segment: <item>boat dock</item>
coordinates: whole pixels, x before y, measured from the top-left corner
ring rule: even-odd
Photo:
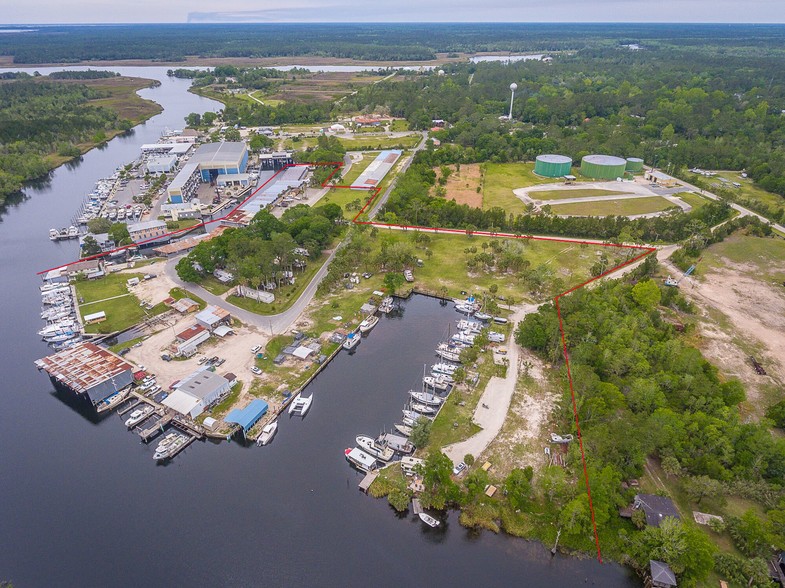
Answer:
[[[424,512],[424,509],[423,509],[419,499],[417,498],[412,498],[412,511],[414,515],[418,515],[422,512]]]
[[[371,471],[366,474],[359,484],[358,487],[361,491],[367,494],[369,489],[371,485],[376,479],[379,475],[378,471]]]
[[[169,424],[173,420],[173,416],[171,414],[167,414],[160,418],[154,421],[148,428],[143,430],[137,427],[137,431],[143,443],[146,443],[156,436],[164,431],[165,426]]]

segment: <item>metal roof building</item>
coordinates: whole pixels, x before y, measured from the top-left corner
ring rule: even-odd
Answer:
[[[246,144],[242,142],[221,142],[219,143],[209,143],[201,145],[191,157],[189,162],[198,164],[201,174],[202,181],[209,182],[213,180],[220,174],[235,174],[244,173],[247,167],[248,155]]]
[[[306,181],[308,170],[307,166],[292,166],[274,176],[274,172],[268,171],[261,171],[257,182],[258,190],[248,201],[241,206],[241,210],[245,211],[253,216],[262,209],[276,200],[282,194],[288,190],[301,187]]]
[[[88,399],[95,405],[122,389],[133,382],[133,366],[119,356],[90,342],[84,342],[52,355],[35,361],[37,369],[46,371],[56,389],[65,390]]]
[[[268,411],[268,403],[260,399],[253,399],[249,405],[242,409],[232,409],[224,419],[225,422],[237,424],[241,426],[245,434]]]
[[[361,189],[372,188],[378,185],[398,160],[402,154],[402,150],[386,150],[379,153],[375,160],[368,165],[368,166],[353,183],[351,187]]]
[[[206,369],[202,369],[193,373],[176,384],[176,388],[162,403],[175,411],[193,418],[200,415],[206,407],[215,402],[225,394],[229,392],[230,382],[225,378]]]
[[[217,306],[209,305],[195,316],[196,322],[207,329],[212,330],[220,324],[230,322],[231,317],[230,313],[226,310]]]

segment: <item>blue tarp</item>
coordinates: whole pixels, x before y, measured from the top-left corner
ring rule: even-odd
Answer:
[[[224,420],[227,422],[237,424],[242,427],[245,433],[268,411],[268,404],[264,400],[258,399],[254,399],[249,405],[242,409],[233,409]]]

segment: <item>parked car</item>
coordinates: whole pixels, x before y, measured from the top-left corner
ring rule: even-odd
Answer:
[[[256,375],[262,375],[262,370],[256,366],[253,366],[249,369]]]
[[[261,345],[257,345],[253,347],[252,346],[251,352],[254,353],[254,354],[259,352],[262,348],[262,346]]]
[[[459,462],[453,469],[453,474],[457,476],[467,469],[467,465],[463,462]]]
[[[161,357],[161,359],[168,362],[172,360],[171,356],[168,354],[162,354]]]

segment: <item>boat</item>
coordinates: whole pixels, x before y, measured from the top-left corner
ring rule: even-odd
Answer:
[[[162,461],[174,456],[187,443],[188,438],[179,434],[171,434],[175,437],[170,442],[163,447],[162,448],[160,443],[153,457],[157,461]]]
[[[375,458],[356,447],[354,448],[349,448],[345,449],[345,457],[348,462],[357,468],[366,473],[377,469],[378,465]]]
[[[313,396],[308,397],[298,396],[292,403],[289,408],[289,412],[290,416],[300,416],[304,417],[308,411],[312,403]]]
[[[432,415],[436,413],[436,409],[431,406],[419,403],[411,403],[411,410],[425,415]]]
[[[425,392],[410,390],[409,393],[412,399],[418,403],[427,405],[432,406],[440,406],[444,400],[442,398],[433,394]]]
[[[378,310],[381,312],[386,314],[394,310],[394,299],[391,297],[385,297],[381,302]]]
[[[472,321],[464,319],[458,320],[458,327],[459,331],[467,333],[475,334],[479,334],[483,328],[482,324],[476,321]]]
[[[462,345],[466,345],[470,346],[474,344],[475,339],[475,335],[462,332],[451,336],[451,341]]]
[[[456,303],[455,310],[461,313],[469,315],[474,314],[475,310],[474,306],[464,303]]]
[[[388,447],[378,445],[375,440],[368,436],[358,435],[356,438],[356,442],[360,449],[372,456],[385,462],[390,461],[394,455],[394,451]]]
[[[450,361],[456,362],[460,362],[460,357],[458,353],[453,351],[450,351],[446,349],[437,349],[436,354],[443,359]]]
[[[371,315],[361,322],[359,326],[359,331],[362,333],[366,333],[373,329],[379,321],[379,319],[377,316]]]
[[[437,374],[453,375],[458,368],[459,367],[451,364],[441,363],[437,363],[432,366],[432,373]]]
[[[390,433],[386,433],[380,437],[380,441],[386,446],[402,454],[409,454],[414,451],[414,447],[405,436],[404,437]]]
[[[409,427],[413,427],[416,423],[416,419],[412,419],[405,416],[402,419],[402,424],[405,426]]]
[[[119,391],[103,400],[97,405],[96,410],[99,413],[110,411],[120,404],[128,395],[131,388]]]
[[[403,409],[402,412],[404,419],[404,423],[407,419],[413,423],[422,418],[428,418],[421,414],[409,409]]]
[[[39,289],[42,293],[46,292],[57,291],[61,290],[66,292],[70,288],[68,285],[56,283],[50,283],[42,285]]]
[[[148,405],[142,408],[134,410],[129,416],[129,417],[125,422],[126,427],[131,428],[135,426],[141,422],[153,412],[154,408]]]
[[[448,388],[450,383],[444,377],[436,376],[427,376],[423,378],[423,383],[428,386],[437,390],[441,390],[446,391]]]
[[[349,333],[349,334],[342,344],[342,347],[347,350],[351,350],[355,348],[359,344],[360,340],[360,336],[355,333]]]
[[[58,230],[54,228],[53,228],[49,230],[49,238],[50,240],[55,241],[59,239],[60,235]]]
[[[412,426],[411,426],[404,424],[396,423],[394,426],[395,429],[403,435],[407,437],[411,435],[412,431]]]
[[[67,238],[71,239],[76,238],[78,238],[79,234],[79,231],[77,226],[71,225],[67,230]]]
[[[491,315],[483,312],[475,312],[474,314],[474,318],[475,318],[482,321],[487,321],[491,319],[492,317]]]
[[[178,435],[174,432],[170,432],[159,442],[154,453],[154,459],[158,460],[163,458],[163,457],[168,451],[169,446],[173,443],[175,439]]]
[[[60,334],[49,336],[42,337],[48,343],[61,343],[69,340],[76,336],[76,333],[63,333],[65,334]]]
[[[431,516],[424,512],[420,512],[418,515],[422,522],[433,528],[440,526],[440,521]]]
[[[257,445],[262,446],[266,445],[271,442],[277,431],[277,421],[272,421],[274,422],[269,423],[263,427],[262,431],[257,440]]]

